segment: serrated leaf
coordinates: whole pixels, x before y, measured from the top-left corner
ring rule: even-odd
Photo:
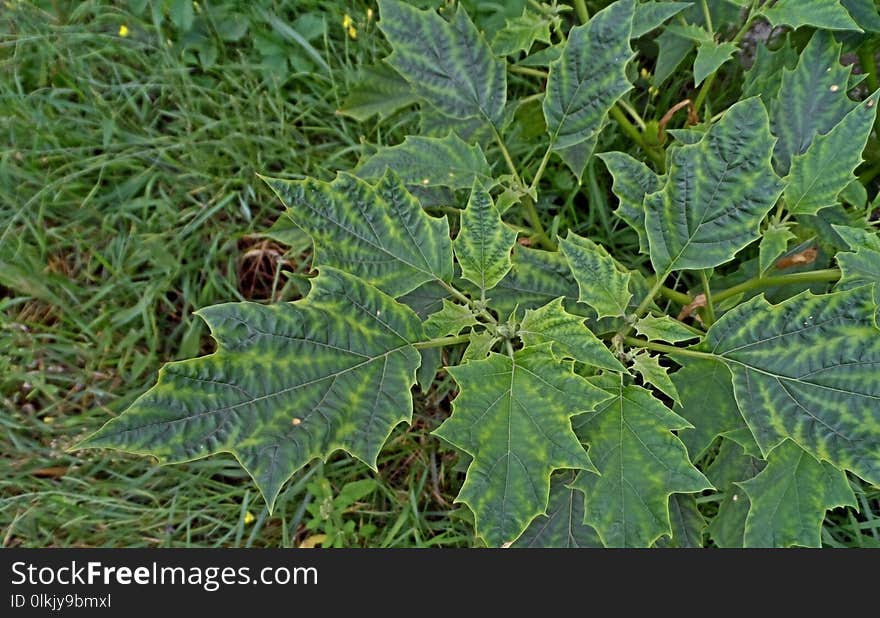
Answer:
[[[728,109],[718,123],[712,126],[700,142],[675,149],[670,152],[666,182],[662,190],[645,198],[646,229],[651,251],[651,260],[656,272],[665,274],[682,269],[704,269],[721,265],[733,258],[736,253],[756,238],[761,221],[776,201],[784,186],[771,167],[770,158],[774,142],[769,130],[767,114],[757,97],[738,102]]]
[[[661,1],[652,0],[647,2],[641,2],[636,4],[632,27],[631,38],[638,38],[659,27],[669,19],[693,4],[689,2]]]
[[[416,381],[419,387],[420,391],[424,394],[428,392],[435,378],[437,373],[443,365],[442,352],[442,348],[428,348],[419,350],[421,359],[419,367],[416,374]]]
[[[852,472],[873,483],[880,482],[880,382],[876,379],[880,358],[880,333],[873,320],[874,301],[869,286],[819,296],[805,292],[776,305],[770,305],[763,296],[757,296],[723,315],[709,330],[706,341],[709,350],[727,363],[731,371],[738,406],[765,456],[786,438],[791,438],[816,458]]]
[[[632,361],[632,368],[641,376],[644,383],[648,385],[652,385],[676,403],[680,403],[680,398],[674,383],[668,373],[668,369],[659,364],[659,355],[650,355],[646,350],[633,356]]]
[[[517,233],[504,224],[487,191],[475,183],[467,206],[460,215],[461,229],[454,242],[455,254],[461,267],[463,277],[478,286],[482,292],[492,289],[505,277],[512,265],[510,254],[516,242]]]
[[[676,71],[682,62],[695,47],[695,43],[691,40],[665,30],[655,39],[658,46],[658,57],[654,72],[654,85],[659,87],[666,79]]]
[[[703,532],[707,527],[707,523],[698,509],[695,496],[687,494],[672,494],[669,499],[669,506],[671,529],[671,538],[662,538],[657,542],[657,546],[676,548],[703,548]]]
[[[575,429],[582,441],[589,446],[590,456],[596,464],[598,475],[591,472],[580,472],[573,485],[586,495],[584,522],[596,529],[606,547],[647,547],[664,534],[671,534],[668,503],[670,494],[695,492],[712,487],[709,481],[690,463],[684,446],[671,430],[687,427],[688,423],[667,408],[648,391],[636,385],[618,386],[608,391],[615,396],[595,411],[575,419]]]
[[[553,476],[551,483],[550,494],[547,512],[534,519],[526,530],[512,546],[513,548],[526,547],[553,548],[599,548],[603,547],[595,529],[583,523],[584,513],[584,498],[582,493],[567,486],[566,482],[571,481],[571,474]]]
[[[816,135],[805,152],[792,158],[791,169],[785,180],[787,184],[784,193],[785,206],[791,214],[815,214],[821,209],[838,203],[838,195],[855,178],[854,171],[862,161],[862,154],[873,127],[880,90],[851,111],[827,133]]]
[[[659,317],[652,315],[647,315],[636,322],[635,327],[638,333],[644,336],[650,341],[665,341],[671,343],[675,343],[700,337],[699,333],[693,330],[681,322],[666,315]]]
[[[330,183],[309,178],[294,181],[264,178],[287,208],[287,214],[297,225],[311,236],[315,246],[312,263],[319,268],[324,264],[350,272],[393,296],[403,295],[424,283],[437,279],[449,282],[453,276],[452,250],[447,220],[429,217],[395,174],[389,171],[374,185],[342,172]]]
[[[637,232],[639,240],[639,250],[643,253],[648,253],[649,247],[645,227],[645,217],[643,203],[646,195],[659,191],[663,184],[661,178],[643,163],[623,152],[605,152],[597,155],[605,164],[613,178],[612,189],[619,202],[618,208],[613,212]]]
[[[838,197],[841,202],[854,206],[858,209],[864,209],[868,201],[868,197],[867,190],[863,184],[856,178],[851,181],[840,193]]]
[[[448,290],[437,282],[429,282],[404,295],[397,298],[398,301],[410,307],[423,320],[433,313],[441,310],[443,306],[443,300],[449,298],[450,294]]]
[[[471,308],[443,299],[441,310],[430,315],[423,325],[426,338],[437,338],[458,335],[463,329],[479,324]]]
[[[718,507],[718,511],[709,524],[709,534],[717,546],[723,548],[743,548],[745,527],[750,507],[748,495],[733,483],[753,478],[764,468],[766,462],[746,454],[740,446],[731,440],[724,439],[715,458],[707,469],[706,474],[709,479],[724,496]]]
[[[419,98],[407,81],[384,62],[362,68],[362,76],[355,85],[351,88],[338,113],[355,119],[360,122],[364,122],[375,115],[382,120],[389,117],[398,110],[418,102]]]
[[[565,239],[561,239],[560,248],[566,259],[579,288],[579,301],[593,308],[597,313],[599,318],[606,317],[615,317],[624,315],[632,295],[629,289],[631,274],[620,269],[617,263],[604,248],[585,238],[579,236],[570,231]]]
[[[218,345],[218,352],[199,358],[166,364],[160,372],[159,383],[138,399],[128,410],[81,443],[79,447],[105,447],[152,455],[165,462],[183,462],[221,452],[232,452],[256,482],[271,511],[282,484],[308,462],[342,449],[375,469],[377,454],[396,425],[411,418],[412,402],[410,391],[420,359],[412,344],[422,337],[420,320],[410,309],[352,275],[325,266],[313,281],[309,295],[299,302],[278,304],[228,303],[199,310]]]
[[[783,69],[793,70],[798,62],[798,55],[791,45],[788,37],[785,37],[782,46],[776,50],[772,50],[765,45],[757,45],[755,63],[744,73],[743,82],[742,98],[746,98],[760,95],[766,107],[775,99],[779,91]]]
[[[595,147],[597,136],[611,108],[632,86],[626,77],[625,66],[633,55],[629,43],[635,4],[634,0],[618,0],[593,16],[588,23],[572,28],[560,58],[550,64],[543,108],[552,148],[580,180],[587,162]]]
[[[474,457],[457,500],[468,505],[475,515],[477,532],[491,547],[516,540],[534,518],[545,511],[548,505],[551,472],[563,468],[590,470],[594,467],[571,428],[571,416],[587,411],[608,398],[607,394],[573,372],[571,363],[561,363],[552,356],[549,344],[518,350],[512,357],[493,353],[487,359],[447,368],[461,390],[453,402],[453,413],[434,433]]]
[[[439,138],[416,136],[407,136],[402,144],[391,147],[383,148],[365,160],[356,170],[357,176],[367,180],[374,180],[382,177],[388,169],[394,170],[406,185],[424,187],[448,187],[452,189],[462,189],[471,188],[476,181],[488,188],[495,184],[490,167],[480,147],[476,145],[471,146],[458,137],[453,131],[444,137]]]
[[[419,95],[448,116],[461,119],[477,117],[496,125],[500,123],[506,101],[506,80],[505,63],[494,56],[488,44],[475,27],[465,10],[458,8],[448,23],[434,10],[421,10],[396,0],[379,0],[380,21],[378,26],[392,46],[392,53],[385,60],[418,90]]]
[[[763,233],[759,246],[759,266],[761,275],[771,268],[782,253],[786,251],[789,241],[797,237],[789,230],[788,225],[780,223],[773,222]]]
[[[572,303],[578,299],[578,286],[571,276],[569,265],[562,253],[539,250],[517,245],[513,250],[511,270],[492,292],[490,296],[492,308],[501,313],[510,313],[517,306],[523,309],[536,308],[546,304],[561,296]]]
[[[878,8],[875,0],[840,0],[843,6],[861,29],[867,33],[880,33],[880,15],[878,15]]]
[[[528,10],[524,10],[522,15],[506,20],[505,26],[496,33],[491,44],[493,52],[499,56],[507,56],[529,51],[536,40],[547,44],[551,44],[551,21],[543,15],[528,12]]]
[[[744,547],[788,547],[794,545],[813,547],[821,547],[821,529],[826,510],[841,506],[856,506],[855,498],[844,473],[827,463],[819,462],[791,440],[786,440],[772,450],[767,458],[768,466],[754,478],[737,484],[749,495],[750,507],[744,530]]]
[[[680,397],[673,410],[687,420],[693,427],[679,430],[679,436],[694,460],[703,456],[717,437],[726,435],[741,428],[746,428],[745,421],[740,413],[735,400],[731,374],[725,364],[716,360],[679,356],[675,356],[675,360],[684,366],[670,376]],[[710,476],[710,480],[717,485],[715,479]]]
[[[560,357],[567,357],[586,364],[615,371],[625,371],[624,367],[601,341],[584,325],[584,318],[566,312],[563,306],[563,298],[558,298],[539,309],[527,310],[520,326],[519,334],[526,346],[539,345],[546,342],[552,343],[553,353]]]
[[[782,176],[788,173],[793,155],[805,153],[816,135],[826,133],[857,105],[845,93],[852,67],[844,67],[839,63],[841,47],[829,32],[820,30],[814,33],[810,41],[800,55],[797,65],[794,70],[784,70],[777,98],[770,105],[771,131],[778,139],[774,149],[775,167]]]
[[[835,258],[841,270],[841,277],[836,286],[835,290],[846,290],[861,286],[874,284],[873,289],[876,308],[876,324],[880,325],[880,237],[877,233],[866,230],[846,226],[832,225],[833,229],[840,235],[850,248],[851,252],[838,252]]]
[[[829,30],[853,30],[861,32],[861,29],[838,0],[778,0],[773,6],[761,9],[761,13],[770,23],[775,28],[781,26],[788,26],[792,28],[798,28],[802,26],[809,26]]]
[[[694,85],[698,86],[710,75],[714,73],[725,63],[732,58],[733,54],[737,52],[739,48],[735,43],[729,42],[723,42],[719,43],[711,40],[702,42],[698,47],[693,69],[694,69]]]
[[[483,360],[487,358],[495,342],[499,339],[485,330],[480,332],[471,332],[470,337],[470,341],[461,358],[461,363],[465,363],[474,360]]]

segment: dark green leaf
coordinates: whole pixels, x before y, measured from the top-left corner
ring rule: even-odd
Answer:
[[[416,103],[419,99],[410,84],[385,63],[381,62],[377,64],[364,67],[360,79],[351,89],[341,108],[338,112],[362,122],[375,115],[380,119],[386,119],[400,109]]]
[[[647,253],[649,247],[645,229],[645,218],[643,202],[646,195],[659,191],[663,184],[662,179],[643,163],[622,152],[608,152],[597,155],[605,164],[613,179],[612,190],[620,203],[614,212],[638,233],[640,252]]]
[[[461,216],[461,229],[454,242],[454,251],[462,270],[462,276],[479,287],[482,292],[492,289],[502,280],[511,268],[511,251],[516,243],[517,232],[504,225],[489,193],[477,184],[474,184],[468,204]]]
[[[561,240],[560,247],[571,268],[571,272],[578,284],[579,290],[579,301],[593,308],[600,318],[608,316],[615,317],[624,315],[632,295],[629,289],[631,274],[623,270],[604,248],[594,243],[590,240],[569,232],[566,238]]]
[[[595,529],[583,523],[584,515],[584,495],[579,491],[571,488],[566,485],[572,478],[571,474],[560,474],[551,479],[550,497],[546,514],[539,515],[511,547],[568,548],[599,548],[603,547]]]
[[[851,30],[862,31],[838,0],[779,0],[768,8],[764,8],[760,11],[773,27],[786,26],[796,28],[807,25],[830,30]]]
[[[651,0],[647,2],[641,2],[636,5],[631,34],[632,38],[638,38],[659,27],[669,19],[693,4],[689,2],[661,1]]]

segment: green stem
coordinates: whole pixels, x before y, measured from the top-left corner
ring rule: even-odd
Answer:
[[[878,71],[875,56],[876,50],[869,46],[864,46],[858,50],[858,56],[861,68],[866,75],[866,83],[870,92],[877,90],[880,85],[880,80],[878,80]]]
[[[494,124],[490,123],[490,126],[495,140],[501,151],[507,166],[515,181],[520,186],[524,186],[519,176],[517,169],[507,148],[502,138]]]
[[[694,107],[697,114],[699,115],[701,107],[709,92],[716,76],[716,73],[713,73],[705,79],[694,103]]]
[[[590,18],[589,12],[586,6],[585,0],[574,0],[573,3],[580,22],[582,25],[588,22]]]
[[[478,305],[476,302],[469,298],[456,288],[439,278],[435,280],[450,293],[455,298],[469,307],[477,314],[485,319],[491,324],[497,324],[497,320],[484,308]]]
[[[712,24],[711,13],[708,6],[707,0],[702,0],[701,2],[704,16],[706,23],[707,30],[710,32],[715,32]]]
[[[686,294],[670,288],[664,285],[659,288],[659,293],[666,298],[682,306],[686,306],[693,302],[693,298]]]
[[[536,172],[528,189],[528,193],[533,193],[537,188],[538,183],[542,176],[549,161],[552,151],[552,143],[547,149],[542,159]]]
[[[819,270],[764,277],[754,278],[714,294],[714,302],[719,303],[739,294],[770,287],[800,283],[812,283],[833,282],[839,280],[842,272],[836,268]]]
[[[648,146],[639,130],[627,119],[621,108],[616,105],[611,108],[611,115],[618,123],[624,131],[630,137],[633,142],[637,144],[661,171],[665,168],[665,161],[663,156],[655,150]]]
[[[712,325],[715,321],[715,313],[713,304],[713,300],[710,289],[707,273],[705,269],[700,271],[700,278],[706,300],[704,321],[707,327]]]
[[[623,342],[631,346],[657,351],[699,358],[716,358],[713,354],[697,351],[649,341],[632,337],[624,337]]]
[[[461,335],[457,336],[451,336],[414,343],[413,347],[417,349],[424,349],[449,346],[468,342],[470,339],[469,335]]]
[[[541,221],[540,215],[537,210],[534,202],[530,196],[527,195],[522,198],[521,203],[524,207],[525,213],[530,225],[535,232],[531,239],[545,249],[553,251],[557,249],[557,244],[552,240],[546,232]]]
[[[548,72],[533,68],[529,67],[524,67],[516,65],[509,65],[508,68],[509,72],[530,76],[537,77],[545,79],[548,77]]]
[[[642,132],[646,129],[646,124],[644,120],[633,107],[626,102],[622,98],[616,103],[619,105],[626,111],[636,124]]]
[[[661,277],[657,277],[651,289],[635,310],[634,315],[634,319],[623,326],[613,337],[616,340],[620,340],[626,337],[632,330],[636,321],[645,313],[653,300],[663,286],[663,282],[668,274],[668,272]]]

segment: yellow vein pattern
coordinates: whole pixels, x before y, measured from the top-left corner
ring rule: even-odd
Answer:
[[[88,438],[79,446],[112,448],[155,456],[165,462],[188,461],[221,452],[231,452],[252,476],[271,509],[283,483],[308,462],[343,449],[375,469],[376,457],[394,426],[411,419],[412,404],[410,391],[421,358],[411,344],[422,339],[422,325],[414,312],[358,278],[324,266],[305,300],[268,306],[254,303],[229,303],[200,310],[218,344],[218,351],[208,356],[164,365],[157,385],[135,401],[129,409]]]
[[[610,396],[573,372],[573,362],[558,362],[553,356],[548,343],[519,350],[512,357],[493,353],[485,360],[472,360],[460,366],[447,368],[461,390],[453,403],[453,414],[434,433],[473,456],[466,479],[457,500],[467,504],[475,514],[477,533],[491,546],[499,546],[516,540],[536,516],[544,513],[548,506],[551,473],[557,469],[593,469],[590,459],[572,430],[570,417],[589,410]]]

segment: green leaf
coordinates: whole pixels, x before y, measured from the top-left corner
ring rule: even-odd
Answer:
[[[699,333],[677,320],[666,315],[659,317],[652,315],[647,315],[636,322],[635,327],[638,333],[644,336],[650,341],[665,341],[670,343],[674,343],[700,337]]]
[[[598,134],[610,110],[620,97],[633,87],[626,77],[625,66],[633,55],[629,44],[635,0],[618,0],[593,16],[588,23],[571,29],[561,57],[550,64],[543,108],[552,148],[580,180],[595,146]]]
[[[469,345],[462,356],[461,363],[465,363],[474,360],[484,360],[488,357],[492,347],[498,338],[485,330],[480,332],[471,332]]]
[[[645,213],[643,203],[646,195],[659,191],[663,185],[662,179],[643,163],[622,152],[608,152],[597,155],[605,164],[613,179],[612,190],[619,202],[618,208],[613,212],[631,226],[638,234],[640,252],[647,254],[649,249],[648,241],[645,229]]]
[[[493,288],[506,276],[512,265],[510,254],[516,242],[517,233],[503,223],[489,193],[477,184],[474,184],[468,204],[461,214],[461,229],[454,242],[455,253],[462,270],[462,276],[476,285],[484,292]]]
[[[654,85],[659,87],[667,78],[675,72],[695,46],[694,41],[665,30],[655,39],[658,46],[658,57],[654,72]]]
[[[649,0],[651,1],[637,3],[635,9],[633,20],[631,38],[638,38],[659,27],[669,19],[693,4],[689,2],[661,1]]]
[[[769,452],[767,467],[754,478],[737,484],[747,493],[751,504],[744,528],[744,546],[749,547],[788,547],[794,545],[813,547],[821,547],[821,529],[827,509],[842,506],[856,506],[855,497],[843,472],[826,463],[819,462],[791,440],[786,440]]]
[[[551,481],[550,494],[547,512],[534,519],[526,530],[511,547],[566,548],[602,548],[601,541],[593,528],[583,523],[584,513],[584,497],[582,493],[565,485],[571,474],[555,475]]]
[[[784,69],[793,70],[797,64],[798,58],[797,53],[791,45],[788,37],[785,37],[782,46],[773,51],[765,45],[758,45],[756,49],[756,56],[753,65],[745,72],[743,80],[743,88],[741,98],[747,98],[753,96],[761,96],[766,107],[777,97]]]
[[[561,239],[560,248],[570,266],[571,272],[578,284],[579,290],[579,301],[593,308],[600,318],[608,316],[615,317],[624,315],[632,295],[629,289],[631,273],[623,272],[617,263],[604,248],[585,238],[579,236],[570,231],[565,239]]]
[[[442,309],[430,315],[424,323],[424,331],[427,338],[437,338],[458,335],[463,329],[479,324],[471,308],[444,299]]]
[[[518,350],[512,357],[493,353],[485,360],[476,360],[447,369],[461,389],[453,402],[453,414],[434,433],[474,457],[457,500],[466,504],[475,513],[477,532],[492,547],[516,540],[534,518],[545,512],[548,505],[551,472],[563,468],[590,470],[594,467],[571,428],[571,416],[587,411],[608,398],[607,394],[573,372],[571,363],[561,363],[553,357],[549,344]]]
[[[452,278],[452,250],[447,219],[430,218],[396,175],[389,171],[374,186],[344,172],[328,183],[309,178],[295,181],[264,178],[287,208],[287,215],[302,229],[312,237],[315,247],[313,261],[316,266],[329,265],[352,273],[391,295],[400,296],[431,280],[438,279],[449,282]]]
[[[551,44],[551,21],[544,16],[529,12],[525,9],[522,15],[506,20],[505,26],[496,33],[492,41],[492,50],[498,56],[507,56],[529,51],[536,40],[547,44]]]
[[[735,43],[729,42],[725,42],[719,43],[713,40],[700,43],[697,49],[697,53],[694,65],[694,85],[698,86],[710,75],[714,73],[736,53],[739,49]]]
[[[651,251],[651,260],[656,272],[665,275],[674,270],[711,268],[726,263],[741,249],[758,237],[758,229],[761,221],[776,201],[784,186],[771,167],[770,158],[774,141],[769,131],[767,114],[757,97],[738,102],[729,108],[719,122],[711,127],[699,143],[682,146],[670,152],[666,182],[662,190],[646,197],[646,229]]]
[[[875,323],[880,325],[880,236],[875,232],[846,226],[832,225],[833,229],[842,237],[852,251],[837,253],[836,260],[841,270],[841,277],[836,286],[835,290],[846,290],[865,285],[874,284],[874,302],[877,307]]]
[[[853,30],[861,32],[861,29],[838,0],[778,0],[774,5],[761,10],[761,14],[768,20],[773,27],[786,26],[797,28],[807,25],[828,30]]]
[[[827,31],[816,31],[803,51],[794,70],[784,70],[778,95],[770,105],[771,131],[778,139],[774,151],[775,167],[781,175],[788,173],[793,155],[805,153],[816,134],[825,134],[840,122],[856,105],[845,93],[852,67],[844,67],[839,63],[841,47]]]
[[[465,11],[459,7],[449,23],[433,10],[421,10],[396,0],[379,0],[380,28],[391,45],[393,51],[386,59],[418,92],[420,96],[447,115],[459,119],[478,117],[496,125],[500,123],[506,101],[506,74],[504,61],[495,57],[486,41],[478,31]]]
[[[746,521],[750,508],[750,502],[747,494],[734,483],[752,478],[764,468],[766,462],[746,454],[741,446],[729,439],[723,439],[721,443],[718,453],[706,471],[708,478],[724,496],[718,507],[718,511],[709,524],[709,534],[717,546],[723,548],[742,548],[744,544],[744,536]]]
[[[880,333],[873,320],[874,301],[869,286],[818,296],[806,291],[777,305],[770,305],[763,296],[757,296],[723,315],[708,331],[706,342],[711,352],[725,361],[731,370],[738,406],[765,456],[786,438],[791,438],[816,458],[852,472],[873,483],[880,483],[880,382],[876,378],[880,357]]]
[[[172,22],[179,31],[185,32],[191,29],[194,19],[194,10],[192,0],[170,0],[169,7],[169,16]]]
[[[664,534],[671,535],[669,512],[669,496],[674,493],[695,492],[711,488],[711,484],[689,461],[685,447],[671,430],[687,427],[688,423],[670,410],[643,388],[633,385],[618,385],[607,390],[614,395],[612,400],[601,405],[597,411],[578,417],[575,421],[576,432],[583,442],[589,445],[590,456],[596,464],[599,473],[581,472],[572,485],[586,494],[586,511],[585,522],[596,529],[606,547],[648,547]]]
[[[578,286],[572,278],[568,263],[562,253],[539,250],[517,245],[513,250],[511,270],[491,293],[491,306],[500,313],[510,313],[518,306],[523,309],[540,307],[561,296],[574,303],[578,297]]]
[[[784,193],[785,206],[791,214],[815,214],[821,209],[838,203],[838,194],[855,179],[854,170],[863,162],[862,155],[873,127],[880,90],[851,111],[826,134],[816,135],[805,152],[792,158],[791,169],[785,180],[787,184]]]
[[[633,356],[632,361],[632,367],[642,378],[643,382],[647,385],[652,385],[667,396],[675,403],[680,403],[680,398],[674,383],[667,372],[667,368],[659,364],[659,355],[650,355],[646,350]]]
[[[670,376],[679,395],[674,411],[687,420],[693,426],[681,430],[678,434],[694,460],[703,456],[718,436],[724,436],[747,426],[737,407],[733,389],[731,373],[724,363],[710,359],[688,357],[677,355],[674,360],[684,366]],[[714,484],[715,479],[710,477]]]
[[[410,307],[422,320],[426,319],[429,315],[441,310],[443,306],[443,300],[450,297],[449,291],[437,282],[433,281],[422,285],[410,292],[397,298],[398,301]]]
[[[760,274],[766,273],[770,268],[774,266],[776,260],[787,249],[789,241],[797,237],[789,230],[788,224],[772,222],[764,232],[761,239],[759,247],[759,262]]]
[[[676,548],[703,548],[703,533],[707,526],[706,522],[699,510],[694,496],[685,494],[672,494],[669,499],[669,508],[672,533],[670,538],[662,538],[657,542],[657,546]]]
[[[357,168],[356,173],[359,177],[369,180],[374,180],[382,177],[387,169],[395,170],[406,185],[424,187],[440,186],[455,189],[471,188],[478,180],[484,187],[490,187],[495,184],[490,167],[480,147],[476,145],[469,145],[451,131],[447,136],[440,138],[413,136],[407,136],[402,144],[396,146],[384,148],[368,158]]]
[[[880,16],[878,13],[877,3],[873,0],[841,0],[841,3],[861,29],[868,33],[876,34],[880,32]]]
[[[166,364],[160,371],[159,382],[128,409],[78,446],[105,447],[154,456],[165,462],[183,462],[222,452],[232,452],[254,479],[271,510],[282,485],[295,472],[315,458],[326,458],[341,448],[375,469],[377,454],[395,426],[411,419],[411,390],[420,358],[411,344],[422,337],[420,320],[410,309],[357,278],[326,266],[312,283],[311,293],[301,301],[271,305],[232,302],[199,310],[218,345],[218,351],[205,357]]]
[[[563,298],[560,297],[538,309],[527,310],[520,326],[519,334],[526,346],[539,345],[546,342],[552,343],[553,353],[559,357],[567,357],[586,364],[615,371],[625,371],[624,367],[601,341],[584,325],[584,318],[566,312],[563,306]]]

